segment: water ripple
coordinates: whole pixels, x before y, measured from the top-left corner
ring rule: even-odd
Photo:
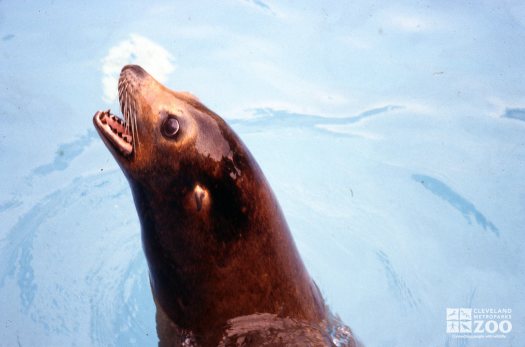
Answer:
[[[414,308],[420,305],[420,299],[415,296],[405,282],[401,277],[395,270],[387,254],[380,250],[376,252],[377,259],[382,263],[388,283],[388,285],[392,293],[393,293],[404,303],[409,307]]]
[[[33,171],[34,174],[42,176],[47,175],[55,171],[63,171],[68,167],[72,160],[79,156],[97,135],[95,131],[90,129],[86,134],[78,138],[71,142],[61,144],[56,152],[53,162],[36,167]]]
[[[25,338],[37,336],[42,345],[61,345],[56,341],[68,341],[73,344],[91,340],[94,345],[150,345],[156,343],[154,308],[149,286],[146,263],[142,253],[139,225],[127,183],[119,171],[115,170],[85,177],[77,177],[68,185],[51,193],[31,207],[8,232],[6,237],[0,241],[0,296],[16,299],[2,304],[7,312],[21,312],[14,318],[19,329],[8,333],[7,340],[16,341],[16,333]]]
[[[453,190],[447,185],[438,179],[425,175],[415,174],[411,176],[413,180],[422,184],[424,188],[428,190],[448,203],[462,214],[470,225],[472,216],[475,220],[484,230],[488,230],[490,231],[499,237],[499,229],[491,222],[479,211],[477,209],[474,204]]]
[[[402,106],[394,105],[387,105],[385,106],[376,108],[365,111],[355,116],[345,117],[324,117],[316,115],[302,114],[291,112],[284,110],[278,110],[270,108],[259,108],[251,110],[255,118],[243,119],[235,119],[228,122],[233,126],[240,125],[259,129],[262,127],[277,127],[281,128],[286,127],[305,127],[324,132],[329,132],[333,135],[341,135],[341,132],[334,132],[327,128],[319,126],[328,125],[344,125],[356,123],[368,118],[404,108]]]
[[[514,119],[518,120],[525,121],[525,108],[507,108],[502,116],[502,117]]]

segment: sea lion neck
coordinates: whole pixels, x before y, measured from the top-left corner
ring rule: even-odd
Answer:
[[[319,293],[311,281],[300,259],[279,206],[259,169],[250,166],[234,186],[234,180],[226,180],[224,176],[216,181],[199,181],[197,192],[205,190],[210,199],[208,207],[194,203],[195,197],[192,183],[172,194],[175,199],[167,199],[141,185],[131,185],[142,227],[142,239],[150,270],[150,277],[155,298],[168,316],[182,328],[206,335],[218,331],[229,319],[258,312],[270,312],[281,316],[317,322],[323,320],[325,308]],[[249,259],[257,259],[256,264]]]

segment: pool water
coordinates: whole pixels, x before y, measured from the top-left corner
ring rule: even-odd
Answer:
[[[523,49],[525,45],[525,6],[519,2],[472,4],[404,2],[397,4],[303,2],[285,5],[270,1],[204,1],[193,4],[105,2],[76,3],[46,0],[33,5],[8,0],[0,3],[0,228],[0,346],[156,346],[155,313],[140,237],[139,224],[127,181],[91,125],[96,109],[118,110],[116,78],[123,64],[138,63],[173,90],[189,90],[230,124],[247,145],[264,172],[278,198],[304,262],[331,307],[366,346],[517,346],[525,344],[524,253],[525,235],[525,96]],[[499,323],[498,332],[470,333],[449,333],[446,328],[469,319],[453,316],[458,308],[478,310],[512,310],[509,318],[479,318]]]

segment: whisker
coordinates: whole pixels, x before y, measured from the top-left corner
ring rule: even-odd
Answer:
[[[138,148],[140,147],[140,143],[138,135],[137,110],[137,102],[133,96],[134,92],[133,88],[133,84],[129,83],[129,81],[121,77],[118,82],[118,88],[119,100],[125,123],[126,123],[126,131],[131,133],[133,144],[134,149],[138,152]]]
[[[133,127],[135,130],[135,135],[137,142],[137,151],[140,146],[140,143],[138,135],[137,122],[137,116],[136,101],[133,97],[131,101],[132,105],[131,106],[133,112],[132,112],[131,116],[133,119]],[[133,93],[133,88],[131,85],[131,93]]]

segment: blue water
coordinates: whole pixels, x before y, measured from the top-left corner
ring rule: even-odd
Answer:
[[[97,109],[118,110],[115,79],[124,63],[138,63],[172,89],[190,91],[230,123],[255,156],[279,199],[305,263],[332,308],[366,346],[525,346],[524,252],[525,236],[525,94],[523,48],[525,44],[525,6],[520,2],[468,4],[404,1],[396,4],[363,2],[304,2],[286,5],[275,1],[234,1],[182,3],[40,1],[38,5],[15,1],[0,1],[0,346],[147,346],[156,344],[155,322],[146,263],[142,252],[138,220],[126,180],[93,129],[91,118]],[[462,339],[446,333],[446,308],[512,308],[512,331],[501,338]]]

